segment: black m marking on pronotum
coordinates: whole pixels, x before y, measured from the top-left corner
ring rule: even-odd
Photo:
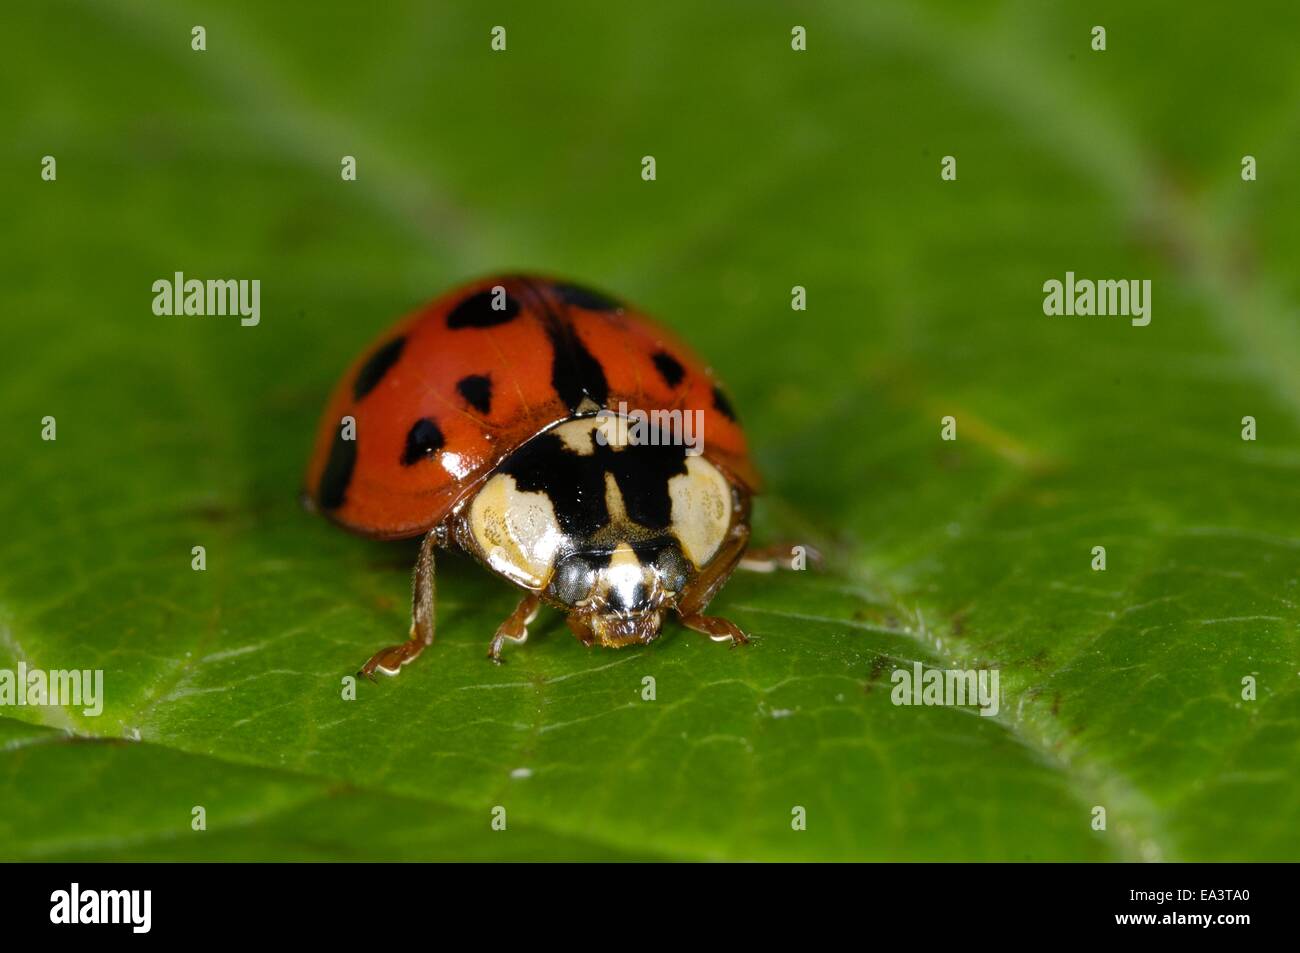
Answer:
[[[671,524],[671,503],[669,484],[671,478],[687,473],[685,446],[667,444],[661,445],[648,444],[629,446],[617,452],[608,447],[598,446],[595,454],[614,477],[620,491],[628,518],[641,526],[656,530],[667,530]]]
[[[485,375],[471,375],[461,379],[457,384],[457,390],[469,405],[485,416],[491,414],[492,384],[490,377]]]
[[[593,455],[580,455],[574,452],[555,433],[543,433],[528,441],[501,464],[500,471],[514,478],[518,490],[522,492],[543,492],[550,501],[560,526],[565,534],[584,539],[591,537],[609,522],[603,464]]]
[[[428,457],[443,447],[444,437],[436,422],[430,418],[421,418],[410,428],[401,460],[402,465],[411,466]]]
[[[358,371],[353,385],[354,399],[360,401],[372,390],[399,359],[403,351],[405,343],[405,337],[398,337],[378,348],[365,362]]]
[[[606,493],[608,473],[614,477],[628,517],[643,528],[666,531],[671,525],[670,479],[685,472],[685,447],[669,445],[631,445],[618,450],[595,442],[592,454],[577,454],[554,433],[543,433],[526,443],[502,463],[499,471],[513,477],[519,492],[543,492],[549,500],[564,533],[586,540],[610,523]]]

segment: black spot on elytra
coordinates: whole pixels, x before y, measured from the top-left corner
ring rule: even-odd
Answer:
[[[317,488],[317,495],[320,507],[327,510],[336,509],[344,503],[347,489],[352,477],[357,455],[356,440],[344,439],[341,426],[335,437]]]
[[[476,328],[486,328],[506,323],[514,319],[520,312],[519,302],[508,294],[500,295],[489,289],[471,295],[463,300],[452,309],[447,318],[447,327],[451,329]],[[503,299],[503,306],[498,310],[492,306]]]
[[[483,375],[470,375],[460,380],[457,384],[457,390],[467,403],[484,415],[491,414],[492,384],[490,377]]]
[[[726,395],[718,386],[713,387],[713,399],[714,407],[728,419],[734,421],[737,419],[735,411]]]
[[[664,351],[659,351],[653,355],[653,362],[660,375],[670,388],[675,388],[684,377],[685,371],[682,365],[670,354]]]
[[[620,302],[599,292],[581,286],[570,284],[555,284],[553,288],[557,296],[567,305],[594,311],[617,311],[622,310],[623,306]]]
[[[412,466],[442,448],[444,444],[444,436],[434,420],[430,418],[421,418],[409,430],[401,462],[405,466]]]
[[[358,401],[365,397],[380,381],[401,356],[405,343],[405,337],[398,337],[380,347],[367,359],[358,372],[354,381],[354,399]]]
[[[570,411],[576,411],[586,398],[590,398],[599,407],[604,407],[608,397],[608,386],[601,363],[588,351],[571,323],[558,318],[550,318],[545,326],[552,345],[553,353],[551,384]]]

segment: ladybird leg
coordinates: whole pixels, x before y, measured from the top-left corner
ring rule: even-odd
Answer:
[[[566,618],[566,623],[574,635],[585,647],[590,648],[595,644],[597,640],[589,618],[572,612]]]
[[[778,543],[767,546],[749,549],[743,554],[737,568],[755,572],[770,573],[779,569],[790,570],[804,567],[796,565],[801,555],[806,563],[819,568],[823,563],[822,553],[814,547],[805,544],[785,543]]]
[[[536,618],[541,602],[540,597],[530,592],[522,598],[515,609],[498,628],[490,644],[488,658],[495,663],[502,664],[501,651],[504,641],[508,639],[519,645],[527,640],[527,626]]]
[[[683,617],[698,615],[707,605],[730,576],[744,552],[748,539],[748,529],[743,523],[734,528],[713,557],[678,595],[675,605],[678,614]]]
[[[374,680],[374,672],[378,670],[392,677],[399,673],[401,666],[415,659],[434,640],[435,568],[434,550],[436,543],[436,531],[430,531],[424,538],[412,577],[412,619],[409,639],[402,644],[388,647],[376,653],[367,661],[358,674]]]
[[[749,640],[739,626],[724,618],[703,615],[702,611],[734,570],[741,558],[748,540],[748,529],[742,524],[734,529],[730,537],[708,565],[679,596],[676,607],[681,623],[688,628],[705,634],[715,641],[730,641],[733,646],[747,644]]]
[[[748,644],[750,640],[736,624],[722,617],[693,614],[680,617],[681,624],[688,628],[706,635],[713,641],[730,641],[732,646]]]

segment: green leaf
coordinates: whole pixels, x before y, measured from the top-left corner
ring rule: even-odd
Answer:
[[[0,101],[11,127],[0,146],[5,204],[0,453],[0,668],[103,669],[105,708],[0,707],[0,859],[1296,859],[1300,851],[1297,631],[1300,627],[1300,364],[1295,99],[1300,80],[1282,9],[1221,24],[1178,5],[913,4],[498,5],[489,20],[464,7],[322,5],[309,21],[274,4],[53,3],[10,11]],[[487,639],[515,603],[510,588],[462,558],[439,559],[438,644],[401,674],[343,698],[343,680],[373,651],[405,636],[411,545],[353,539],[300,510],[295,497],[324,395],[364,342],[412,307],[466,277],[520,268],[566,275],[637,301],[707,353],[732,392],[771,490],[758,501],[758,537],[810,541],[827,551],[825,571],[733,578],[712,606],[755,636],[734,652],[672,625],[647,649],[585,651],[549,611],[501,669],[484,660]],[[174,273],[262,280],[261,322],[153,315],[151,283]],[[1065,276],[1152,280],[1152,321],[1043,315],[1043,282]],[[968,708],[894,705],[893,672],[924,667],[997,669],[1003,698],[995,717]],[[1089,49],[1093,22],[1107,24],[1108,51]],[[507,52],[489,51],[490,28],[507,25]],[[789,49],[793,24],[808,27],[808,52]],[[1245,154],[1258,157],[1259,181],[1240,180]],[[808,288],[808,311],[790,310],[792,286]],[[342,156],[357,156],[357,181],[339,179]],[[940,181],[942,156],[957,157],[957,181]],[[207,27],[207,51],[189,48],[194,23]],[[644,154],[657,156],[657,181],[639,178]],[[40,179],[43,155],[57,157],[57,181]],[[57,418],[57,441],[41,440],[43,417]],[[940,439],[942,417],[956,418],[957,440]]]

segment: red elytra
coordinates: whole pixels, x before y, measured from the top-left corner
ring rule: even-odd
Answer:
[[[460,287],[422,307],[379,336],[351,366],[334,391],[321,419],[307,474],[306,491],[314,505],[334,522],[367,537],[393,539],[417,536],[433,528],[478,486],[505,456],[544,429],[562,420],[602,409],[703,411],[704,457],[750,492],[757,492],[760,481],[748,454],[746,440],[710,368],[676,337],[627,305],[570,283],[533,276],[492,277]],[[353,439],[342,439],[345,418],[353,418]],[[411,440],[428,453],[412,458]],[[419,436],[412,431],[420,421],[427,422]]]

